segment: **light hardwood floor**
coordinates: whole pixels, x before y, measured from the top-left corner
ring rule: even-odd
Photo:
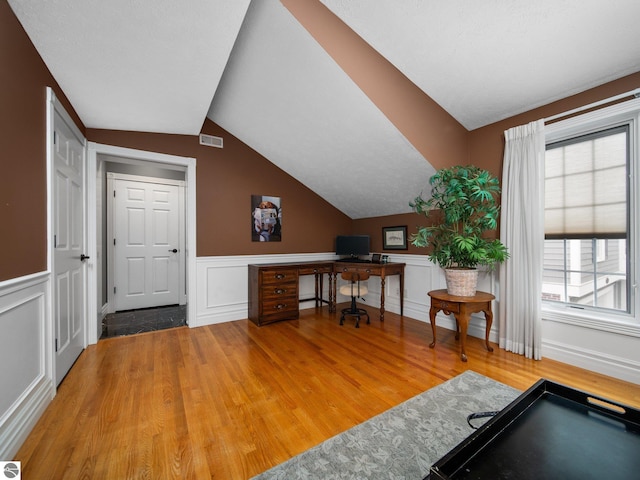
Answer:
[[[246,320],[192,329],[186,327],[101,341],[85,350],[59,388],[55,398],[18,453],[25,479],[206,479],[247,479],[468,369],[523,390],[542,377],[640,408],[640,387],[546,359],[535,362],[496,348],[492,354],[486,351],[482,340],[470,337],[467,343],[468,364],[461,362],[453,332],[439,328],[436,349],[430,349],[431,333],[429,324],[387,313],[383,324],[376,317],[356,330],[351,320],[341,327],[335,314],[328,314],[326,308],[303,310],[300,319],[259,327]]]

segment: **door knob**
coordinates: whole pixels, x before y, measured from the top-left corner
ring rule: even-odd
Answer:
[[[90,257],[83,254],[80,255],[80,260],[83,261],[89,259]]]
[[[176,253],[178,252],[178,249],[175,248],[173,249],[168,250],[169,252]]]

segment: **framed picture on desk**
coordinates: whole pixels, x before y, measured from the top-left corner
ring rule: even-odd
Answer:
[[[383,243],[383,250],[407,250],[407,226],[395,226],[391,227],[382,227]]]

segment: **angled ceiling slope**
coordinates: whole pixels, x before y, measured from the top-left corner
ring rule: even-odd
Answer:
[[[188,6],[173,0],[64,0],[8,0],[31,40],[87,127],[109,129],[197,135],[206,115],[354,219],[409,211],[407,201],[424,188],[434,169],[371,102],[277,0],[192,0]],[[637,0],[542,0],[535,2],[520,0],[390,2],[386,0],[319,0],[469,130],[531,109],[640,70],[640,31],[637,27],[640,5]]]
[[[11,7],[47,66],[69,99],[86,127],[95,128],[195,135],[199,133],[249,4],[251,0],[192,0],[186,3],[169,0],[68,0],[62,1],[24,0],[8,0]]]
[[[209,111],[208,117],[311,189],[353,219],[409,212],[408,201],[423,190],[434,170],[430,165],[327,54],[278,0],[262,0],[251,3],[225,72]],[[278,192],[255,192],[274,195]]]
[[[640,17],[640,2],[636,0],[512,0],[486,0],[473,2],[466,0],[379,1],[365,0],[319,0],[375,49],[469,130],[475,129],[569,96],[640,70],[640,29],[637,24]]]

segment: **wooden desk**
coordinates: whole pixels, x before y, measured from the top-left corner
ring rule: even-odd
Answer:
[[[337,286],[337,275],[345,271],[350,272],[366,271],[371,275],[381,277],[380,321],[384,319],[385,279],[387,275],[400,275],[400,300],[401,316],[403,312],[404,274],[405,263],[388,263],[384,264],[340,262],[330,260],[293,263],[278,263],[249,265],[248,286],[249,319],[258,325],[262,325],[282,320],[295,319],[299,317],[299,302],[315,300],[316,307],[324,303],[328,303],[330,313],[336,312]],[[315,275],[315,297],[308,299],[299,299],[298,283],[300,275]],[[323,283],[324,273],[329,275],[329,301],[323,299]]]
[[[385,299],[385,277],[391,275],[399,275],[400,285],[400,314],[403,315],[404,277],[404,273],[405,263],[361,263],[339,262],[334,263],[333,279],[330,278],[330,286],[333,292],[330,296],[330,301],[333,300],[333,309],[329,311],[335,311],[337,275],[346,272],[367,272],[371,276],[379,276],[381,281],[380,307],[379,314],[380,320],[384,322],[384,317],[385,309],[384,305]]]
[[[282,320],[297,319],[299,315],[299,303],[304,301],[315,300],[316,307],[324,302],[328,303],[331,311],[332,300],[326,301],[322,298],[323,286],[323,275],[328,274],[330,278],[333,271],[333,261],[322,261],[318,262],[279,263],[248,265],[248,315],[250,320],[260,326],[266,324]],[[315,275],[315,297],[308,299],[299,299],[299,275]]]
[[[436,341],[436,313],[441,310],[446,314],[453,314],[456,320],[456,339],[461,339],[461,358],[463,362],[467,362],[466,349],[466,339],[468,326],[471,314],[484,311],[486,322],[485,342],[488,352],[494,351],[489,342],[489,334],[493,318],[492,307],[492,301],[496,298],[491,294],[478,291],[474,297],[465,297],[449,295],[446,289],[428,292],[428,294],[431,298],[430,316],[433,338],[430,348],[434,348]]]

